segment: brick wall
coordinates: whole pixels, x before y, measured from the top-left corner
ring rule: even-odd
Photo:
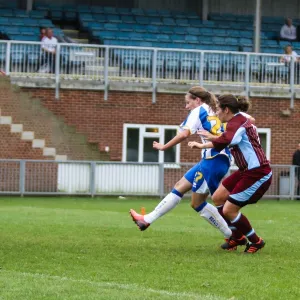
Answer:
[[[178,125],[186,116],[186,112],[184,108],[184,96],[176,94],[157,94],[157,104],[152,104],[152,99],[151,94],[147,93],[133,92],[109,92],[109,97],[108,101],[103,101],[103,92],[75,90],[60,90],[60,101],[54,100],[54,90],[50,89],[23,89],[30,92],[33,96],[42,99],[45,106],[57,115],[63,117],[66,123],[70,125],[75,125],[78,132],[83,133],[87,136],[89,142],[98,143],[100,150],[104,151],[105,146],[110,146],[110,160],[121,160],[122,156],[122,145],[123,123],[149,124],[159,124]],[[250,112],[256,119],[257,127],[271,128],[271,160],[273,164],[290,164],[292,155],[300,141],[300,101],[296,100],[295,105],[295,109],[290,117],[281,117],[281,110],[289,108],[289,99],[261,99],[251,99],[253,107]],[[199,154],[197,151],[190,151],[186,146],[187,142],[184,142],[181,147],[181,162],[190,162],[198,160]]]

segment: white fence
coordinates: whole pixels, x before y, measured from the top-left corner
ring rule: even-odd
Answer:
[[[129,89],[139,86],[145,91],[152,92],[152,101],[156,102],[156,93],[159,86],[168,84],[199,85],[213,88],[217,85],[223,85],[249,95],[251,90],[260,91],[267,88],[277,90],[291,99],[291,109],[294,105],[295,90],[300,88],[300,65],[298,58],[284,56],[276,54],[269,54],[238,52],[193,50],[187,49],[173,49],[95,45],[67,44],[57,44],[55,53],[45,53],[42,49],[40,43],[11,41],[0,41],[0,68],[5,71],[7,75],[39,80],[48,79],[47,84],[52,80],[56,87],[56,97],[59,98],[59,88],[63,81],[66,86],[72,82],[84,81],[87,87],[86,81],[92,82],[91,86],[104,90],[104,99],[107,100],[110,83],[118,84],[125,81]]]
[[[35,195],[85,195],[89,196],[104,195],[113,195],[122,196],[126,195],[149,196],[159,196],[161,197],[169,192],[175,184],[193,164],[178,164],[172,168],[168,165],[153,163],[138,163],[104,162],[72,161],[62,162],[34,160],[0,160],[0,194]],[[273,165],[273,181],[271,186],[265,197],[271,198],[288,199],[294,199],[300,196],[300,168],[295,166],[283,165]]]

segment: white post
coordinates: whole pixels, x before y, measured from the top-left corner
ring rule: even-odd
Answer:
[[[261,24],[261,0],[256,0],[256,11],[255,15],[254,32],[254,52],[258,53],[259,51],[260,53],[260,42]]]
[[[207,20],[208,14],[208,0],[202,0],[202,20]]]
[[[27,3],[26,8],[27,12],[31,11],[33,6],[33,0],[27,0]]]

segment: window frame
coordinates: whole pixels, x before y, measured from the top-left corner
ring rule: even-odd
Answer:
[[[122,162],[126,162],[127,152],[127,128],[139,128],[139,134],[138,157],[138,163],[143,163],[144,155],[144,138],[156,138],[160,143],[164,144],[165,134],[166,129],[174,130],[178,131],[178,125],[166,125],[146,124],[137,124],[123,123],[123,135],[122,158]],[[156,163],[162,163],[170,165],[180,164],[180,144],[178,144],[174,147],[176,147],[175,162],[173,163],[164,163],[164,151],[159,151],[158,162]],[[151,132],[146,132],[146,128],[159,128],[159,133]]]
[[[266,151],[265,153],[268,160],[270,160],[271,156],[271,129],[269,128],[257,128],[257,130],[258,134],[263,133],[267,134],[266,135]]]

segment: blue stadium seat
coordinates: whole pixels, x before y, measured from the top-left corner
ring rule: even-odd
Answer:
[[[136,22],[139,24],[146,24],[144,25],[150,24],[150,18],[148,17],[141,16],[137,16],[136,18]]]
[[[191,19],[190,21],[189,19],[190,26],[195,27],[203,27],[204,25],[200,19]]]
[[[95,21],[99,23],[106,23],[107,21],[106,15],[102,14],[93,14],[95,15],[91,15],[91,17],[89,21]]]
[[[66,14],[66,12],[70,12],[77,13],[77,9],[79,9],[75,6],[77,5],[71,4],[67,4],[63,5],[63,10]],[[48,10],[48,7],[44,8],[46,9],[36,9],[39,10]]]
[[[158,11],[154,9],[148,9],[144,11],[145,13],[145,15],[152,17],[156,17],[160,16]]]
[[[157,40],[157,36],[156,34],[148,33],[149,34],[144,34],[143,36],[145,41],[155,42],[159,41]]]
[[[164,24],[161,19],[160,17],[151,17],[150,20],[150,24],[157,25],[163,25]]]
[[[134,24],[136,25],[133,25],[133,28],[135,32],[144,33],[148,32],[147,27],[148,26],[138,24]]]
[[[142,40],[144,40],[143,35],[144,34],[134,32],[130,32],[129,34],[129,38],[132,40],[144,41]]]
[[[75,22],[77,19],[77,13],[73,11],[68,11],[64,12],[64,19],[68,22]]]
[[[224,29],[213,29],[213,34],[214,36],[223,37],[227,37],[228,35],[228,31]]]
[[[133,26],[132,24],[120,23],[119,25],[119,29],[122,31],[133,31]]]
[[[240,38],[240,45],[245,46],[252,46],[253,42],[253,41],[252,39],[244,38]]]
[[[163,21],[162,19],[164,25],[167,25],[176,26],[176,24],[174,20],[174,19],[167,17],[163,17]]]
[[[29,14],[24,10],[15,10],[14,12],[14,16],[17,18],[28,18]]]
[[[129,15],[123,15],[125,16],[121,16],[121,19],[123,23],[136,23],[136,22],[133,16]]]
[[[119,28],[118,24],[112,23],[107,23],[105,24],[104,25],[104,29],[110,31],[118,31],[119,29]]]
[[[93,14],[104,14],[104,8],[101,6],[91,6],[90,9]]]
[[[210,45],[214,42],[212,42],[212,37],[210,36],[200,36],[199,39],[199,43],[203,45]]]
[[[5,17],[0,17],[0,25],[10,25],[10,21],[9,18]]]
[[[170,35],[174,33],[173,27],[171,26],[160,26],[159,28],[161,33],[165,34],[169,34]]]
[[[158,12],[161,17],[165,17],[170,18],[172,16],[170,11],[168,10],[159,10]]]
[[[147,32],[152,33],[159,33],[160,31],[160,27],[155,25],[146,25],[145,28],[147,31]]]
[[[176,19],[176,24],[180,26],[190,26],[189,21],[188,19]]]
[[[186,35],[185,38],[185,42],[189,43],[190,44],[198,44],[199,42],[198,37],[193,35]]]
[[[170,39],[169,35],[163,34],[158,34],[157,36],[157,40],[161,42],[166,42],[170,41]]]
[[[185,43],[185,36],[183,35],[174,34],[170,36],[171,40],[175,43]]]
[[[118,11],[120,15],[131,15],[132,14],[129,8],[118,8]]]
[[[117,38],[116,35],[116,33],[112,31],[105,31],[101,32],[98,32],[97,36],[98,35],[99,38],[100,36],[101,40],[108,39],[112,39],[112,40]],[[118,33],[118,38],[119,38],[121,33]]]
[[[201,27],[200,32],[202,35],[213,36],[213,30],[210,28],[202,28]]]
[[[230,37],[226,37],[228,38],[225,38],[225,43],[229,45],[239,45],[239,42],[237,38]]]
[[[213,39],[212,40],[213,44],[224,45],[225,41],[225,38],[224,37],[215,36],[211,38]]]
[[[103,10],[105,14],[119,14],[119,12],[117,8],[115,7],[104,7]]]
[[[89,5],[78,5],[77,7],[77,11],[80,13],[91,13],[91,9]],[[60,9],[55,9],[58,10]]]
[[[132,8],[131,11],[133,15],[140,16],[144,16],[145,14],[143,10],[144,9],[136,8]]]
[[[29,16],[32,18],[36,18],[41,19],[45,18],[47,15],[45,11],[39,11],[33,10],[29,12]]]
[[[132,32],[119,32],[116,37],[117,39],[122,40],[130,40],[130,33]]]
[[[93,31],[98,30],[98,31],[100,30],[104,30],[104,28],[105,24],[103,23],[91,22],[90,24],[89,22],[88,29],[89,31]],[[122,30],[121,27],[120,30]],[[124,25],[126,25],[125,23]]]
[[[63,19],[63,11],[60,11],[52,10],[50,14],[52,20],[55,21],[59,21]]]
[[[184,35],[187,34],[187,27],[174,27],[174,33],[176,34],[180,34]]]
[[[200,35],[200,29],[195,27],[188,27],[187,30],[188,33],[192,35]]]
[[[94,16],[91,14],[82,13],[80,14],[79,15],[80,20],[85,21],[94,21]],[[106,17],[105,20],[106,22]],[[95,19],[96,21],[96,18]]]
[[[114,23],[120,23],[122,22],[119,16],[120,15],[108,14],[110,15],[106,15],[107,22]]]

